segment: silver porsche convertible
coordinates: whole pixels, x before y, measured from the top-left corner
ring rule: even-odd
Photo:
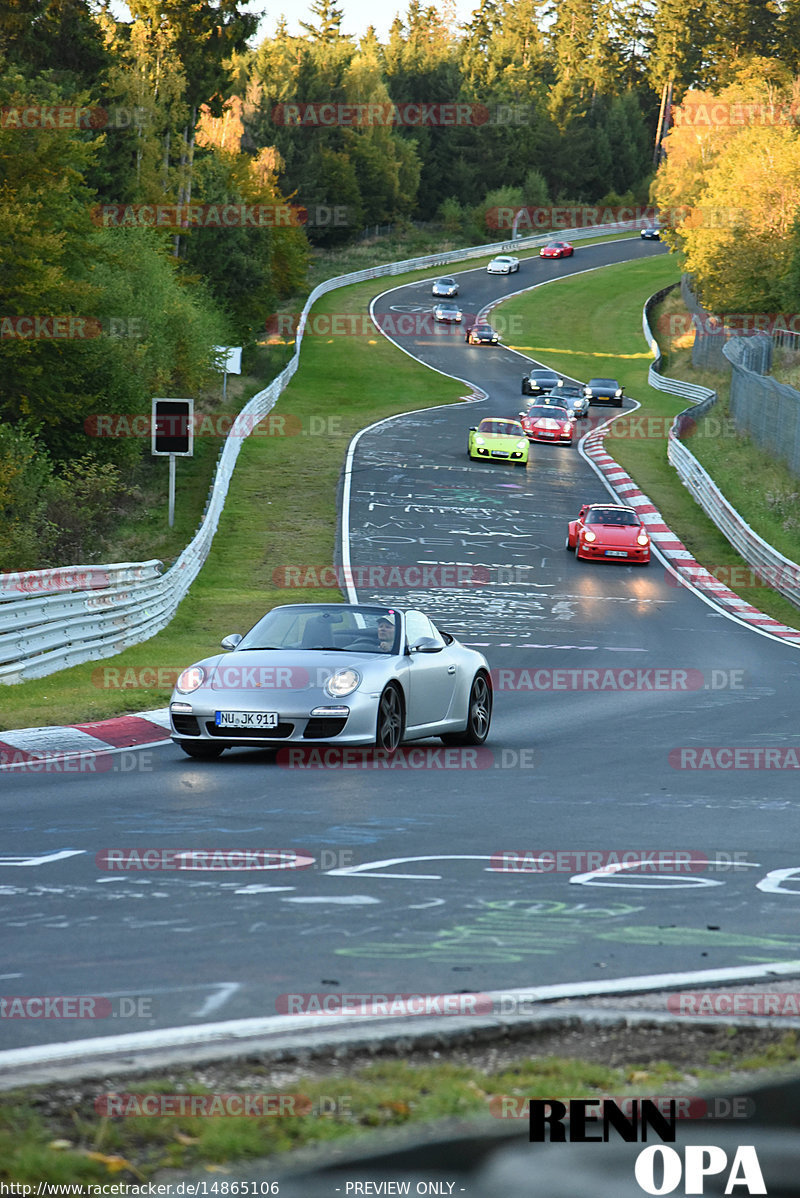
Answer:
[[[478,745],[486,741],[491,721],[492,689],[487,659],[438,628],[422,611],[348,604],[300,604],[275,607],[243,637],[235,633],[221,641],[226,653],[211,656],[185,669],[179,676],[170,703],[171,737],[189,756],[215,759],[228,747],[277,747],[288,742],[372,745],[393,753],[402,742],[437,736],[449,744]]]

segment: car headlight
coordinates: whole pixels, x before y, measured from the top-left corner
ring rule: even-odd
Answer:
[[[596,534],[592,531],[588,529],[584,529],[584,540],[590,542],[594,542],[596,539]]]
[[[568,421],[562,425],[562,431],[565,432],[569,432],[571,429],[571,425]]]
[[[621,388],[618,388],[615,393],[615,397],[621,397],[623,393]]]
[[[637,544],[641,546],[645,546],[649,544],[649,539],[648,535],[643,532],[640,532],[637,538]]]
[[[199,666],[192,666],[183,671],[178,678],[176,684],[176,688],[179,692],[187,694],[195,691],[204,684],[206,673],[203,667]]]
[[[481,436],[476,436],[475,439],[475,444],[478,445],[484,445],[484,438],[480,437]]]
[[[355,691],[361,682],[361,675],[357,670],[350,668],[343,668],[335,671],[324,685],[324,691],[332,697],[339,698],[349,695]]]
[[[523,440],[519,440],[517,443],[517,448],[519,449],[523,449],[527,444],[527,440],[525,439]]]

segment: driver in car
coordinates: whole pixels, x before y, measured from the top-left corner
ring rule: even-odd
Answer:
[[[394,620],[387,616],[379,619],[377,623],[377,628],[379,645],[379,649],[384,652],[390,652],[393,646],[395,633]]]

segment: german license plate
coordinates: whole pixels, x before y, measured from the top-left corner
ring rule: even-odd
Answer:
[[[269,729],[277,727],[279,720],[279,715],[275,712],[252,712],[230,711],[216,711],[215,716],[215,723],[217,727],[223,728],[246,729]]]
[[[604,555],[611,556],[627,557],[628,555],[627,551],[615,550],[606,550]]]
[[[508,458],[509,454],[507,451],[493,450],[491,456],[502,458]]]
[[[553,438],[555,434],[551,431],[540,431],[539,436],[546,438]]]

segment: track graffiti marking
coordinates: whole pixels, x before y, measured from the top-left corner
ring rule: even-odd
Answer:
[[[777,954],[790,959],[797,955],[800,938],[786,935],[752,935],[735,932],[725,933],[692,926],[619,925],[619,921],[643,911],[644,907],[621,903],[612,903],[601,907],[554,901],[507,900],[481,903],[483,909],[473,922],[441,928],[418,939],[391,941],[372,941],[334,950],[340,955],[381,959],[422,960],[467,964],[484,963],[517,963],[530,956],[562,954],[566,948],[575,947],[586,938],[623,945],[643,945],[665,947],[724,947],[750,951],[750,955],[740,954],[743,960],[762,960],[751,953],[754,948],[769,953],[768,960]]]

